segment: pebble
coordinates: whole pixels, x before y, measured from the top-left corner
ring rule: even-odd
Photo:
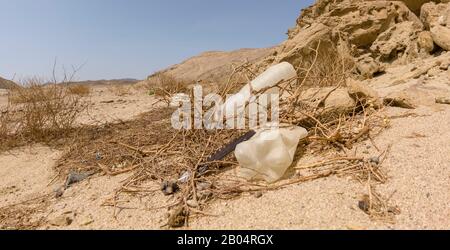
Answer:
[[[197,184],[197,190],[201,191],[209,189],[213,186],[212,185],[211,183],[204,182],[200,182],[198,183]]]
[[[260,191],[259,191],[255,193],[254,196],[256,198],[261,198],[263,195],[264,194]]]
[[[171,195],[175,193],[179,190],[179,188],[176,182],[170,181],[164,181],[162,184],[161,189],[165,196],[166,195]]]
[[[198,202],[197,202],[194,200],[188,200],[186,203],[189,207],[196,208],[199,206]]]
[[[369,159],[370,164],[371,163],[375,163],[376,165],[380,164],[380,159],[377,155],[376,157],[373,157]]]
[[[73,221],[73,217],[69,215],[61,215],[49,221],[49,223],[53,226],[62,227],[71,225]]]

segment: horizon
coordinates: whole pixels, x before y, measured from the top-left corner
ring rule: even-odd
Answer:
[[[126,79],[144,79],[149,75],[204,52],[213,51],[230,51],[246,48],[263,48],[275,46],[287,39],[286,31],[294,26],[301,10],[315,1],[286,0],[281,3],[273,0],[248,0],[244,2],[230,1],[212,1],[193,0],[187,1],[165,0],[135,0],[131,1],[121,0],[72,1],[66,0],[18,0],[14,1],[0,0],[4,14],[0,15],[0,29],[7,35],[7,39],[2,39],[0,49],[0,77],[17,80],[33,77],[51,78],[55,60],[57,76],[62,76],[65,67],[69,73],[73,67],[83,66],[76,76],[75,81]]]

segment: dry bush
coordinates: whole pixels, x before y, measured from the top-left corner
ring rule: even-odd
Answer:
[[[91,91],[91,88],[88,86],[87,85],[75,84],[76,85],[72,85],[68,86],[68,89],[71,94],[80,96],[84,97],[90,95]]]
[[[11,120],[11,116],[7,109],[5,110],[1,110],[0,113],[0,140],[3,141],[7,138],[10,133],[11,129],[10,128]]]
[[[131,94],[132,90],[132,86],[116,84],[115,84],[108,87],[109,91],[113,93],[114,95],[119,96],[126,96]]]
[[[189,84],[185,81],[179,80],[172,76],[168,74],[162,73],[157,73],[147,80],[147,90],[149,94],[154,95],[163,99],[163,101],[169,104],[173,95],[180,93],[184,93],[188,92],[189,88]]]
[[[1,143],[0,148],[5,149],[12,146],[19,145],[28,142],[46,142],[66,136],[71,132],[79,115],[87,108],[87,103],[83,101],[79,95],[73,95],[68,87],[62,85],[52,84],[43,86],[42,82],[34,78],[25,82],[22,87],[12,89],[10,94],[8,110],[2,111],[0,136],[5,138]]]
[[[80,171],[93,169],[112,176],[129,172],[133,173],[124,183],[113,198],[103,205],[116,206],[121,199],[120,194],[139,195],[145,196],[161,190],[147,187],[148,181],[165,181],[176,180],[187,172],[191,177],[187,183],[178,183],[179,190],[167,205],[148,209],[173,208],[167,226],[180,226],[186,223],[190,215],[208,215],[203,211],[211,199],[228,199],[246,193],[274,190],[290,185],[333,176],[356,175],[362,183],[386,182],[380,167],[382,162],[375,166],[369,160],[347,154],[356,142],[370,138],[382,127],[383,118],[365,107],[355,107],[354,113],[344,114],[332,120],[326,119],[321,108],[302,99],[302,92],[310,87],[331,86],[339,86],[352,72],[352,61],[341,54],[318,55],[318,48],[311,48],[317,56],[300,67],[298,77],[277,84],[283,97],[280,101],[281,121],[288,124],[304,126],[310,131],[308,137],[303,140],[299,149],[299,156],[306,152],[319,156],[335,154],[339,157],[302,168],[296,168],[296,173],[291,179],[271,185],[266,185],[259,183],[250,183],[226,176],[225,171],[238,165],[237,161],[231,153],[227,158],[215,161],[209,157],[219,149],[248,131],[234,130],[176,130],[171,127],[170,118],[173,110],[165,108],[155,110],[143,115],[137,120],[106,126],[97,130],[90,136],[83,137],[71,146],[67,153],[62,159],[59,166],[70,167]],[[188,91],[187,84],[178,81],[172,77],[162,74],[158,74],[149,80],[148,90],[170,102],[170,97],[174,94]],[[243,85],[255,77],[248,65],[244,64],[235,68],[228,82],[220,88],[222,96],[234,93]],[[171,224],[172,215],[181,217],[183,221],[178,224]],[[209,186],[205,191],[197,188],[200,184]],[[192,200],[199,204],[194,208],[187,203]],[[205,166],[209,166],[205,172],[201,169]]]
[[[352,57],[348,48],[342,45],[330,45],[326,43],[321,43],[319,42],[316,48],[312,49],[314,51],[313,55],[302,62],[297,69],[298,75],[303,88],[316,87],[342,86],[346,79],[352,75],[355,71],[356,65],[353,57]]]

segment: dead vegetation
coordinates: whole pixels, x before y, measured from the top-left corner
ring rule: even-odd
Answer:
[[[179,80],[172,76],[164,73],[156,73],[151,79],[147,80],[145,87],[149,95],[154,95],[162,99],[165,103],[170,104],[172,96],[179,93],[186,93],[189,89],[189,85],[187,82]]]
[[[187,225],[190,216],[212,216],[204,211],[211,200],[234,198],[244,193],[262,192],[282,188],[286,186],[332,176],[352,176],[363,184],[369,186],[368,192],[370,197],[369,208],[365,211],[373,218],[384,219],[391,215],[381,199],[373,191],[373,185],[386,182],[386,177],[381,168],[382,160],[358,158],[352,145],[364,140],[369,140],[387,126],[386,119],[372,106],[370,101],[358,100],[351,111],[331,116],[321,105],[323,100],[311,103],[309,99],[303,99],[302,93],[313,86],[332,86],[330,93],[344,85],[345,79],[352,74],[353,64],[341,56],[334,57],[334,63],[319,59],[318,48],[311,48],[316,56],[301,69],[298,77],[281,82],[277,85],[283,98],[280,102],[282,122],[307,128],[310,132],[309,137],[302,142],[296,160],[305,154],[318,156],[327,155],[331,159],[305,167],[297,167],[292,178],[273,185],[250,183],[229,175],[229,170],[238,166],[237,160],[231,155],[220,161],[208,162],[208,158],[223,146],[247,132],[246,130],[174,130],[170,124],[170,116],[174,110],[169,108],[153,110],[134,121],[96,128],[96,132],[77,138],[59,164],[60,172],[64,174],[72,170],[81,172],[94,170],[107,175],[116,175],[130,172],[133,173],[116,192],[114,199],[107,201],[105,205],[115,207],[119,204],[121,195],[148,195],[161,190],[151,190],[145,187],[145,182],[156,181],[167,184],[163,188],[170,186],[175,199],[172,204],[156,207],[151,209],[169,208],[171,214],[167,226],[174,227]],[[221,87],[222,97],[242,87],[242,79],[252,80],[256,76],[247,64],[236,66],[228,82]],[[166,100],[174,94],[186,89],[184,85],[169,77],[160,76],[160,82],[151,86],[158,91],[158,95]],[[383,152],[374,145],[380,152],[378,159],[388,152]]]
[[[83,97],[89,96],[91,93],[91,89],[89,86],[85,85],[77,84],[72,85],[68,86],[69,93]]]
[[[41,80],[35,78],[25,81],[23,85],[12,89],[9,95],[9,104],[7,108],[3,110],[0,119],[0,135],[2,139],[0,146],[0,150],[7,150],[13,147],[25,145],[31,142],[46,142],[46,143],[66,137],[73,131],[77,117],[87,108],[87,103],[83,101],[81,95],[74,95],[71,89],[65,86],[57,84],[49,84],[45,85]]]

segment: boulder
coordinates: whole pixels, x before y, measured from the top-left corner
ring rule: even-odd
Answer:
[[[396,24],[378,36],[378,37],[371,47],[371,51],[380,58],[380,61],[392,61],[396,59],[402,58],[407,61],[409,57],[410,58],[416,58],[418,53],[417,42],[417,38],[420,31],[422,30],[422,26],[418,25],[414,22],[410,21],[400,23]]]
[[[311,88],[302,93],[302,99],[307,100],[307,102],[312,104],[312,106],[318,106],[324,109],[326,113],[342,114],[350,112],[354,110],[356,103],[350,96],[346,88],[341,88],[326,87],[322,88]]]
[[[450,27],[450,20],[449,16],[450,12],[450,2],[449,4],[447,0],[446,4],[445,2],[438,4],[437,4],[433,2],[429,2],[423,5],[421,9],[420,18],[426,29],[430,30],[433,26],[437,25],[441,25]]]
[[[450,51],[450,28],[439,25],[436,25],[431,28],[431,34],[434,41],[438,46],[447,51]]]

